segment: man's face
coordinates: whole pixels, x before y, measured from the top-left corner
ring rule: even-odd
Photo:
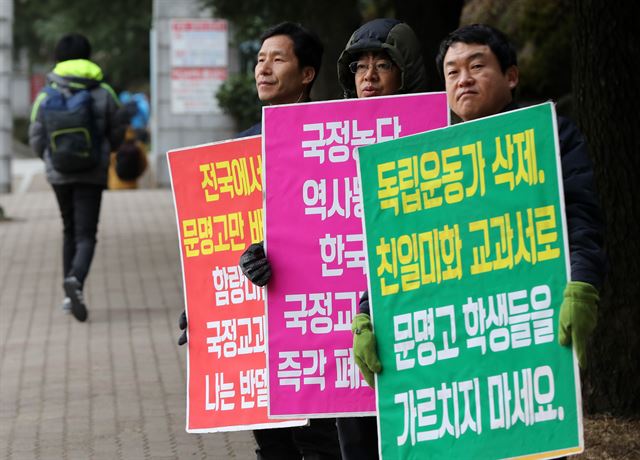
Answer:
[[[450,46],[445,55],[443,67],[448,103],[452,111],[464,121],[471,120],[495,114],[502,110],[512,99],[511,91],[518,84],[518,69],[514,66],[509,68],[503,73],[497,58],[487,45],[456,42]]]
[[[272,104],[279,104],[294,103],[300,100],[306,86],[312,81],[316,71],[310,66],[300,69],[298,59],[294,52],[293,40],[285,35],[276,35],[265,39],[258,54],[254,73],[259,100]]]
[[[400,70],[393,62],[386,53],[376,53],[368,52],[361,55],[356,62],[355,84],[357,97],[359,98],[388,95],[396,94],[401,85],[401,74]]]

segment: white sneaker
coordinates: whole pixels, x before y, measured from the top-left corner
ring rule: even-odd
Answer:
[[[61,305],[61,307],[64,313],[67,314],[71,314],[71,309],[72,303],[70,297],[65,297]]]

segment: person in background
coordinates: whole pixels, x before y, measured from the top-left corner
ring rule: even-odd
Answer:
[[[148,125],[150,117],[150,107],[148,99],[145,93],[139,92],[133,94],[128,91],[123,91],[120,95],[121,102],[125,105],[131,104],[135,109],[130,121],[130,125],[134,132],[136,139],[147,145],[149,144],[149,140]]]
[[[36,97],[32,109],[29,130],[29,143],[34,152],[44,160],[47,180],[53,188],[61,214],[63,225],[63,286],[66,297],[63,302],[63,310],[71,313],[80,322],[86,321],[88,314],[83,291],[95,250],[102,193],[107,183],[107,172],[110,152],[118,148],[122,141],[128,118],[112,88],[103,81],[103,73],[99,66],[91,61],[91,46],[86,36],[73,33],[62,36],[54,50],[55,67],[47,77],[47,85]],[[73,131],[93,134],[87,147],[96,158],[94,167],[72,166],[74,155],[68,155],[77,143],[77,138],[62,142],[64,136],[53,139],[55,129],[69,122],[56,115],[68,114],[60,109],[71,97],[80,92],[90,98],[90,114],[83,119],[90,117],[90,127],[78,126]],[[53,149],[62,148],[64,143],[66,157],[71,158],[63,171],[58,159],[53,159]],[[54,100],[60,104],[52,110],[47,109]],[[84,156],[86,152],[76,151],[76,156]],[[58,133],[65,131],[58,129]]]
[[[323,53],[323,46],[316,34],[298,24],[285,21],[265,31],[261,37],[261,47],[258,53],[254,75],[259,99],[264,103],[275,105],[306,102],[310,101],[310,91],[319,72]],[[309,426],[303,427],[254,430],[254,436],[258,445],[257,456],[258,460],[297,460],[301,459],[326,460],[340,460],[340,449],[334,417],[324,419],[311,419]],[[261,122],[236,135],[237,138],[261,134]],[[179,344],[186,343],[186,317],[183,311],[179,322],[181,329],[185,330],[179,340]]]
[[[130,120],[125,133],[124,143],[115,151],[111,152],[108,173],[108,190],[138,189],[138,180],[148,166],[147,152],[148,148],[148,137],[147,126],[149,115],[149,106],[143,93],[132,94],[124,90],[120,95],[120,100]]]
[[[129,190],[138,188],[138,180],[148,167],[147,150],[146,144],[139,140],[138,136],[131,126],[127,126],[124,142],[121,145],[115,152],[111,152],[108,173],[108,189],[113,190]]]

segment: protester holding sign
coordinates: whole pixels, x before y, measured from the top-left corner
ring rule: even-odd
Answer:
[[[426,86],[424,66],[418,41],[414,33],[408,25],[394,19],[376,19],[362,26],[351,36],[338,62],[338,76],[346,97],[356,97],[360,98],[419,92],[424,90]],[[347,417],[337,419],[342,456],[346,459],[376,459],[378,455],[375,417]],[[271,276],[271,268],[261,245],[254,245],[242,255],[240,266],[248,277],[257,285],[267,285]]]
[[[261,101],[273,105],[306,102],[310,101],[310,91],[320,70],[323,51],[323,45],[314,33],[297,24],[285,22],[265,31],[261,38],[262,45],[257,57],[255,72],[256,87]],[[339,447],[335,425],[335,418],[311,420],[308,427],[253,431],[259,446],[258,458],[270,459],[283,458],[298,458],[302,455],[306,458],[331,459],[339,458]],[[261,134],[261,122],[238,135],[238,137]],[[262,251],[262,243],[250,245],[247,251]],[[255,283],[260,286],[265,284]]]
[[[395,19],[386,18],[373,20],[363,25],[352,34],[338,60],[338,78],[343,89],[345,98],[381,96],[386,95],[416,93],[426,91],[426,74],[418,40],[413,31],[407,24]]]
[[[359,98],[421,92],[426,89],[426,74],[418,40],[413,31],[407,24],[397,20],[388,18],[372,20],[355,31],[350,38],[338,61],[338,77],[346,97],[355,97]],[[378,458],[376,417],[350,417],[338,419],[338,430],[343,458],[349,460]],[[358,339],[367,338],[371,340],[370,344],[375,348],[375,337],[364,335],[357,335]],[[354,358],[359,367],[363,356],[358,354],[354,346]],[[375,364],[370,361],[379,372],[379,361]],[[364,378],[371,384],[366,373]]]
[[[603,246],[602,219],[594,184],[592,166],[588,155],[586,141],[573,123],[566,118],[558,117],[558,127],[571,264],[571,280],[566,287],[560,313],[558,332],[559,341],[563,346],[573,343],[581,369],[587,366],[586,350],[588,338],[596,326],[597,314],[598,291],[602,286],[606,262]],[[475,24],[463,27],[451,33],[441,44],[436,61],[438,69],[443,71],[449,105],[451,109],[463,122],[511,110],[517,107],[512,97],[520,78],[514,48],[503,33],[487,25]]]
[[[588,337],[596,326],[597,314],[598,291],[602,286],[606,262],[603,246],[602,222],[593,180],[593,173],[586,142],[574,124],[566,118],[559,117],[558,122],[564,189],[569,236],[571,265],[571,280],[565,290],[565,299],[561,307],[559,326],[559,339],[562,346],[573,343],[581,368],[586,368],[587,361],[586,350]],[[517,108],[512,96],[520,78],[514,48],[501,32],[486,25],[476,24],[460,28],[453,32],[442,42],[436,61],[438,68],[443,70],[449,104],[453,112],[464,122]]]
[[[585,343],[595,324],[597,291],[602,281],[604,260],[599,216],[586,149],[580,134],[568,121],[556,116],[552,102],[518,110],[513,103],[513,92],[519,80],[514,50],[498,30],[475,24],[452,33],[443,43],[437,64],[444,70],[449,106],[463,124],[359,148],[359,165],[368,256],[369,290],[375,311],[377,350],[367,316],[361,314],[354,322],[354,350],[365,375],[380,371],[377,354],[385,368],[376,379],[381,448],[385,458],[450,458],[467,457],[500,458],[532,455],[547,459],[581,451],[584,445],[578,364],[585,366]],[[571,340],[576,350],[558,346]]]
[[[266,30],[261,37],[261,47],[258,53],[254,76],[259,98],[262,102],[273,105],[309,102],[311,88],[319,72],[323,51],[323,45],[314,33],[297,24],[285,22]],[[328,460],[341,458],[334,418],[311,420],[309,426],[303,427],[254,430],[254,435],[259,447],[257,454],[257,459],[292,459],[309,458]],[[255,284],[261,287],[264,283],[256,282],[264,273],[263,264],[252,265],[254,270],[244,274]],[[240,133],[237,137],[243,137],[261,134],[261,123],[259,123]],[[264,255],[262,242],[250,245],[246,253]],[[180,318],[180,327],[186,331],[186,318],[183,312]],[[179,340],[180,344],[187,342],[184,333]],[[260,269],[260,275],[255,274],[256,269]]]
[[[559,341],[563,346],[573,343],[581,367],[585,368],[587,363],[586,352],[587,340],[596,325],[597,315],[598,290],[602,285],[606,261],[603,248],[602,223],[593,181],[593,174],[584,138],[572,122],[559,116],[558,123],[571,256],[571,281],[567,284],[564,301],[561,308],[559,326]],[[453,113],[463,122],[511,110],[517,107],[513,95],[519,80],[519,72],[514,48],[500,31],[486,25],[475,24],[455,30],[442,42],[436,60],[437,68],[443,71],[449,105]],[[360,361],[363,374],[372,375],[380,370],[375,349],[375,340],[365,333],[367,341],[362,343],[360,355],[368,357]],[[363,317],[359,317],[358,330],[371,331],[371,324]],[[368,302],[365,298],[361,305],[361,312],[368,315]],[[354,343],[359,343],[357,334]]]

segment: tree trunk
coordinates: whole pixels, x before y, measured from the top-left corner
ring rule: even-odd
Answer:
[[[361,18],[358,6],[357,0],[342,0],[338,11],[332,12],[324,2],[309,2],[309,6],[305,9],[304,16],[300,21],[318,34],[324,45],[324,53],[321,70],[312,90],[312,99],[320,100],[343,99],[343,94],[337,76],[337,61],[347,42],[352,33],[361,25]]]
[[[441,40],[449,33],[458,28],[464,0],[434,0],[430,1],[418,0],[393,0],[396,18],[405,22],[414,30],[422,46],[422,52],[425,63],[428,87],[428,91],[439,91],[444,90],[444,84],[442,76],[442,69],[436,69],[435,59]]]
[[[574,2],[575,23],[573,58],[573,82],[574,111],[578,123],[587,139],[594,166],[602,206],[606,220],[606,243],[609,265],[607,277],[601,296],[598,324],[589,351],[589,368],[584,377],[584,392],[586,409],[591,412],[610,412],[622,415],[638,415],[640,411],[640,246],[638,223],[640,219],[640,181],[636,176],[640,170],[640,151],[638,113],[640,90],[638,73],[632,69],[640,62],[640,41],[637,34],[637,14],[632,2],[612,4],[601,0],[583,0]]]

